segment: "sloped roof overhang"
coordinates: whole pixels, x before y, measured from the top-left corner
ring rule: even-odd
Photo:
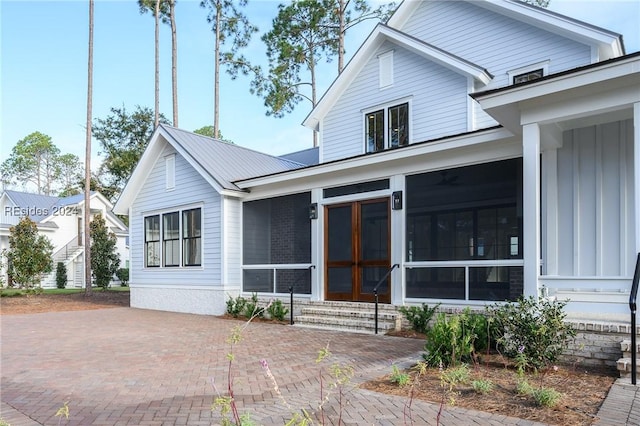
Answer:
[[[361,176],[382,176],[400,173],[407,174],[424,170],[425,161],[430,161],[433,167],[440,160],[443,168],[450,167],[452,162],[459,165],[465,164],[466,157],[459,154],[463,150],[469,154],[470,159],[490,143],[512,145],[515,139],[513,133],[500,126],[490,128],[413,144],[376,153],[365,154],[295,170],[241,180],[234,182],[238,187],[248,191],[243,197],[259,187],[276,186],[293,188],[297,186],[322,185],[322,181],[329,182],[339,181],[343,184],[351,183],[351,179],[357,174]],[[519,155],[521,151],[518,143],[515,152],[512,146],[503,151],[504,159]]]
[[[617,111],[629,110],[634,102],[640,101],[640,51],[636,53],[552,75],[534,81],[469,95],[481,105],[482,109],[495,119],[499,123],[517,135],[522,134],[522,125],[534,121],[544,124],[561,118],[558,113],[560,106],[573,102],[573,111],[565,111],[562,120],[571,120],[587,115],[606,114]]]

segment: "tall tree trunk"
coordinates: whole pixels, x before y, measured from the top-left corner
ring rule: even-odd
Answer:
[[[170,19],[172,38],[172,83],[173,117],[173,127],[179,127],[178,120],[178,102],[177,79],[177,38],[175,16],[175,0],[170,0],[169,4],[170,6]]]
[[[92,102],[93,80],[93,37],[94,15],[94,0],[89,0],[89,30],[88,63],[87,109],[86,126],[85,159],[85,178],[83,224],[84,230],[84,256],[85,296],[92,296],[91,279],[91,264],[90,241],[90,210],[91,170],[90,166],[91,158],[92,117]]]
[[[340,74],[344,67],[344,56],[345,50],[344,46],[345,40],[345,19],[346,7],[345,0],[339,0],[339,32],[338,37],[339,41],[338,52],[338,74]]]
[[[155,7],[155,108],[154,123],[154,127],[157,127],[159,123],[159,40],[160,8],[160,0],[156,0]]]
[[[215,26],[216,26],[215,35],[215,50],[214,57],[215,55],[214,70],[214,121],[213,125],[214,127],[213,132],[214,138],[219,138],[219,84],[220,62],[220,24],[222,17],[222,7],[219,3],[215,6],[217,7]]]

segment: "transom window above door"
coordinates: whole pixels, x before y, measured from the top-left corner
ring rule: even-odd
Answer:
[[[408,145],[409,141],[409,103],[403,103],[401,104],[365,113],[365,132],[366,146],[365,148],[367,153],[376,152],[391,148]]]

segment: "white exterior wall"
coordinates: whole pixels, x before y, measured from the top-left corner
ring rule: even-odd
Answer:
[[[543,170],[549,169],[553,177],[546,182],[545,201],[547,206],[546,241],[547,252],[544,261],[544,284],[552,288],[567,288],[598,289],[604,291],[627,291],[635,264],[634,233],[635,229],[634,208],[633,120],[626,120],[564,132],[563,145],[551,159],[543,163]]]
[[[546,64],[550,74],[572,69],[592,62],[591,47],[559,36],[524,23],[487,10],[470,2],[454,1],[423,2],[404,26],[400,30],[486,69],[493,75],[493,80],[486,86],[475,87],[478,92],[493,89],[511,84],[507,72],[535,64]],[[496,121],[483,112],[481,108],[475,108],[473,112],[473,125],[471,130],[486,128],[497,125]]]
[[[484,90],[505,86],[509,84],[507,72],[519,68],[549,60],[549,73],[556,73],[591,63],[591,48],[584,44],[579,43],[485,9],[470,2],[454,1],[432,2],[428,1],[422,3],[404,26],[400,30],[448,52],[465,59],[485,68],[494,76],[493,80]]]
[[[131,259],[130,282],[132,307],[204,314],[222,314],[225,308],[225,287],[221,280],[221,197],[188,162],[171,147],[167,145],[150,172],[130,210]],[[202,267],[144,268],[144,216],[194,207],[202,207]],[[169,191],[166,187],[165,156],[175,154],[175,187]]]
[[[410,143],[418,142],[467,131],[467,78],[444,67],[429,61],[405,49],[391,43],[385,43],[364,67],[349,88],[345,91],[325,118],[322,127],[322,163],[365,153],[365,140],[364,111],[409,102],[410,129],[409,133]],[[394,85],[379,89],[379,69],[377,55],[394,50],[393,67]]]

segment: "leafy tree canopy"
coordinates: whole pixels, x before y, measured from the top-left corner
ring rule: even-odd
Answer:
[[[112,200],[119,195],[134,169],[146,147],[154,131],[154,113],[152,109],[145,107],[137,106],[133,112],[129,113],[124,106],[120,108],[111,108],[111,115],[103,119],[98,118],[94,120],[92,127],[93,135],[100,145],[105,160],[100,167],[99,176],[101,181],[101,185]],[[160,114],[160,123],[170,124],[165,115]]]
[[[21,287],[30,288],[38,287],[43,274],[51,272],[53,267],[52,255],[53,245],[46,236],[40,235],[38,233],[37,225],[29,217],[23,217],[18,224],[10,228],[9,243],[9,249],[6,253],[8,268],[8,273],[11,277],[14,283],[18,283]]]
[[[32,184],[36,187],[39,194],[51,195],[53,190],[53,184],[59,175],[60,171],[57,163],[57,159],[60,152],[59,148],[52,143],[51,137],[40,132],[36,131],[22,139],[14,146],[8,159],[4,161],[0,167],[4,182],[11,184],[22,183],[23,185],[28,183]]]

